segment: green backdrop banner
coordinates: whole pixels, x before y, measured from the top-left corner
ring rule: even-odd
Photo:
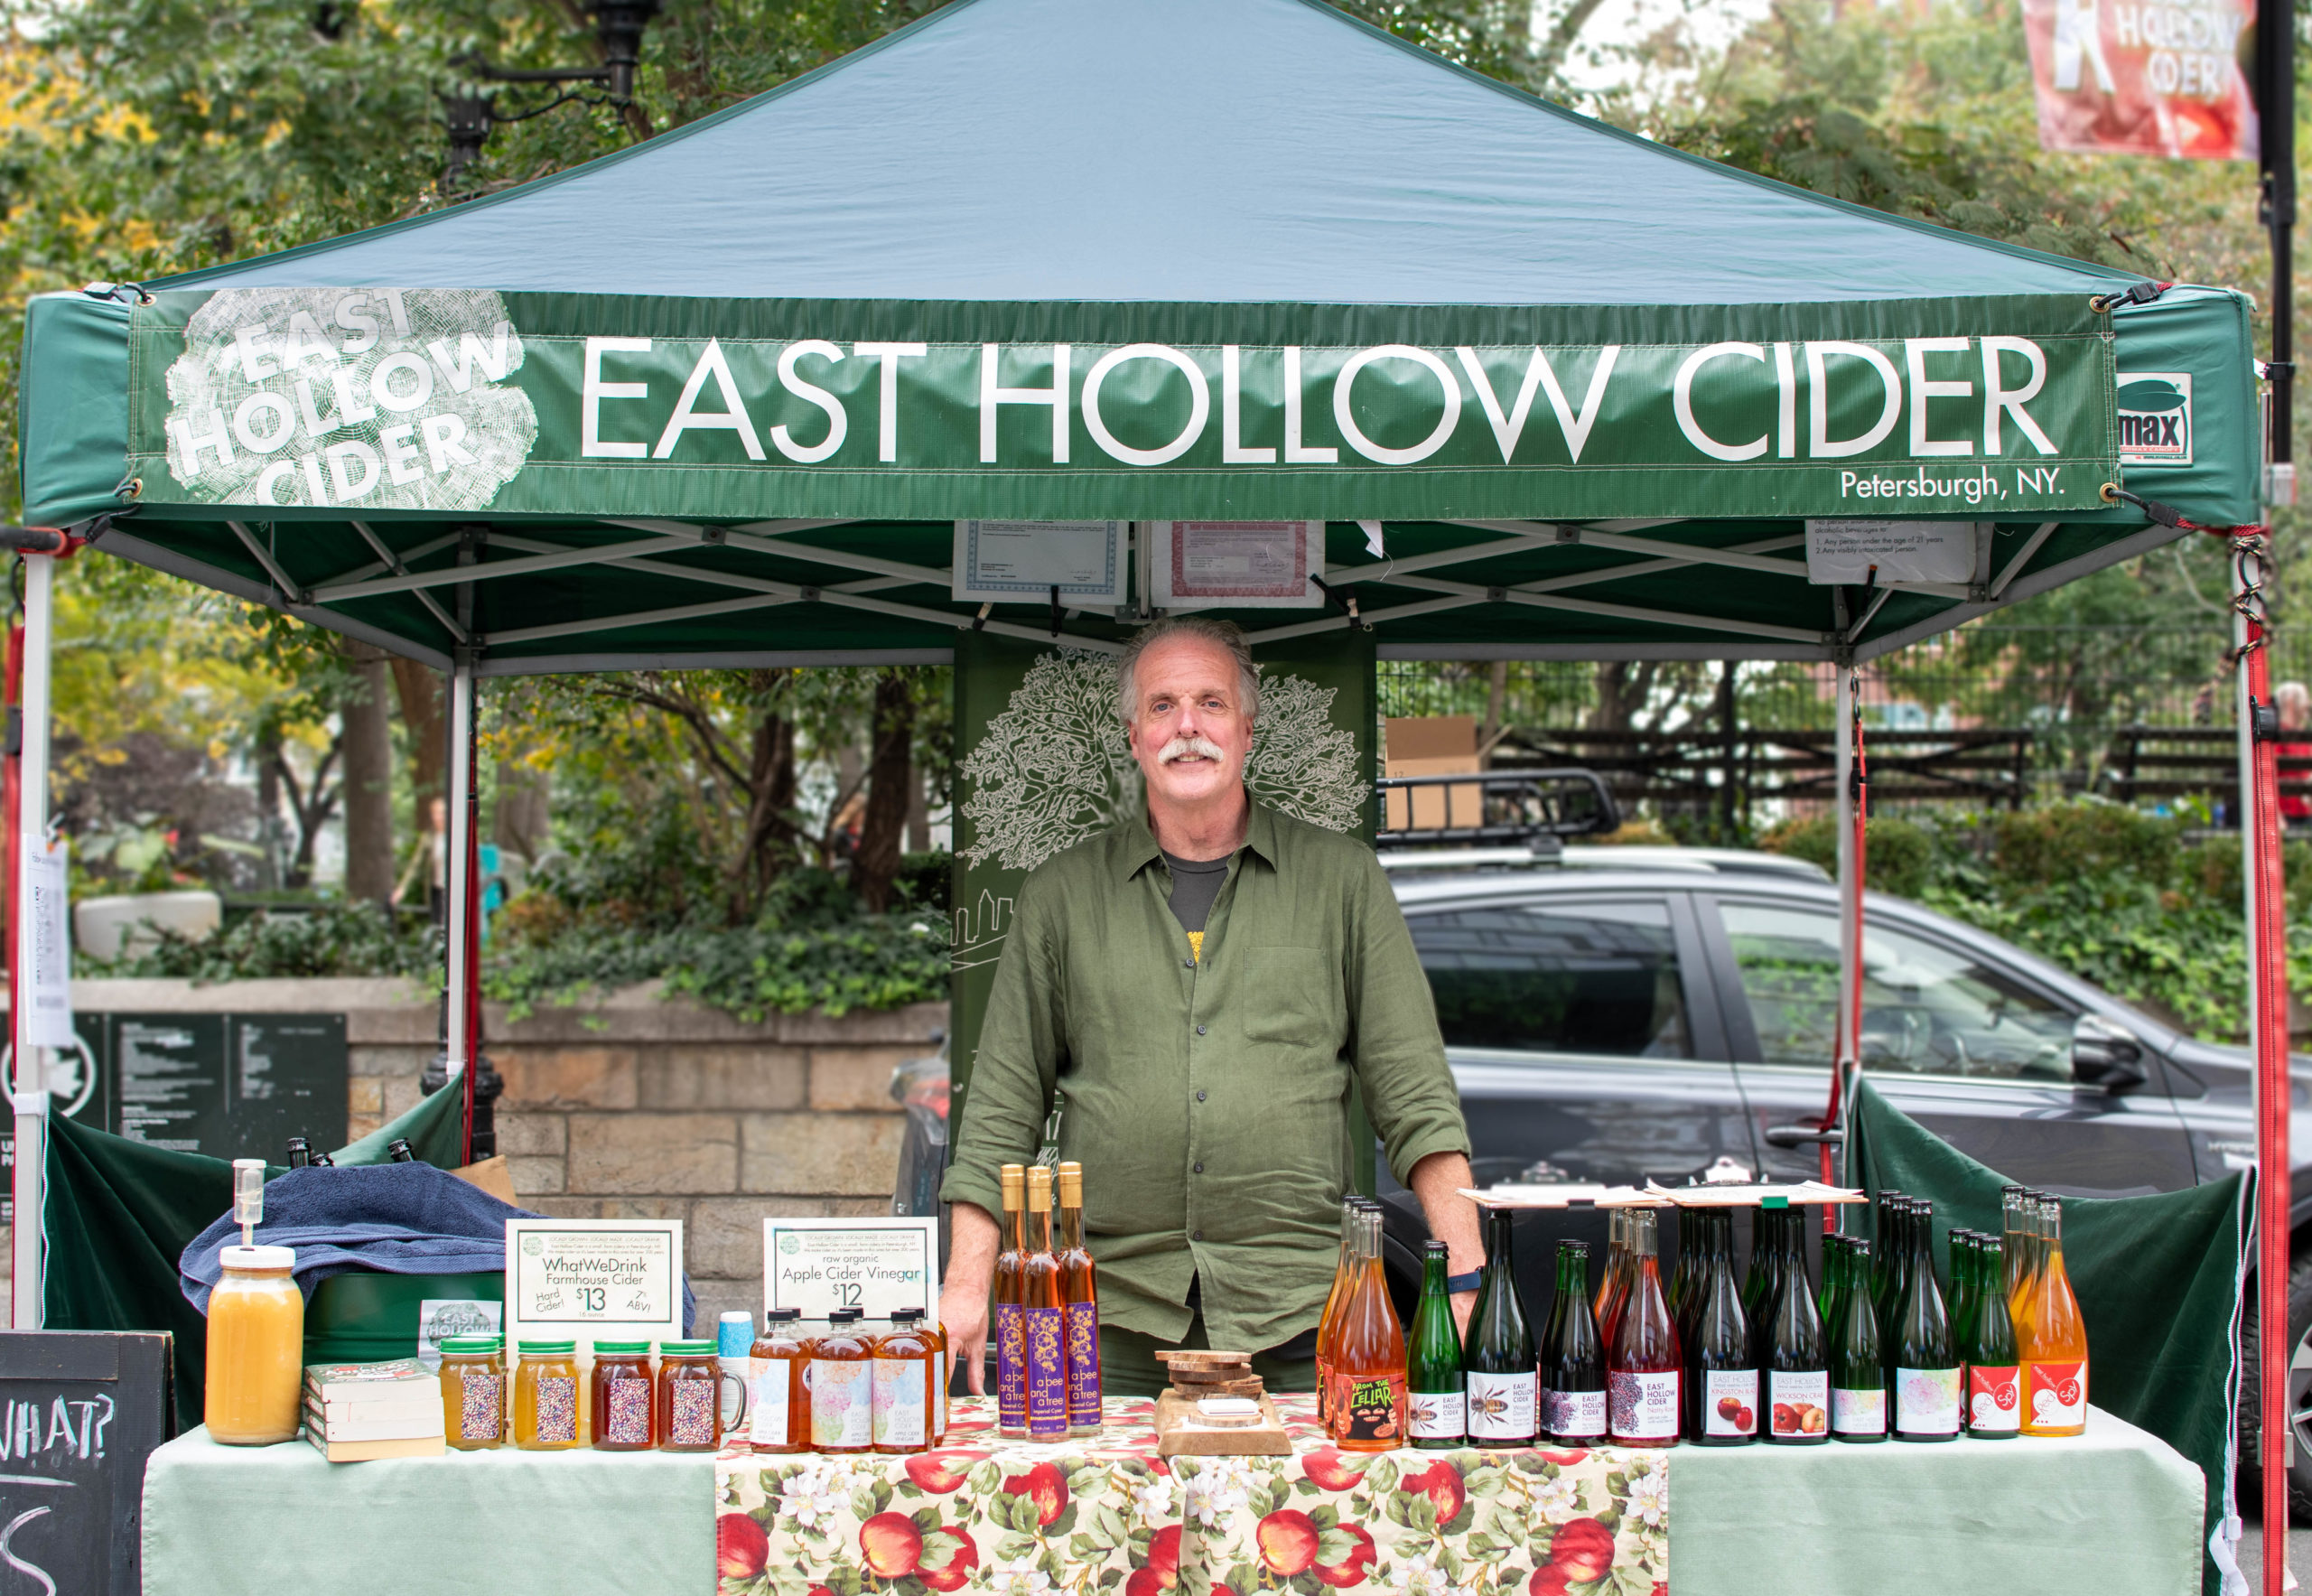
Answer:
[[[2120,478],[2112,321],[2081,294],[1790,305],[1555,308],[1066,305],[689,300],[434,289],[303,287],[165,292],[135,312],[129,332],[130,468],[141,503],[435,514],[477,512],[740,518],[780,516],[1074,518],[1513,516],[1546,503],[1555,516],[2018,515],[2103,509],[2098,490]]]
[[[1143,812],[1142,779],[1130,756],[1118,711],[1114,656],[962,633],[955,667],[956,787],[953,914],[952,1107],[957,1125],[965,1109],[977,1039],[1015,895],[1027,873],[1061,850]],[[1367,838],[1372,835],[1378,717],[1372,635],[1345,629],[1261,649],[1262,703],[1246,781],[1259,801],[1319,825]],[[1370,1186],[1369,1135],[1360,1170]]]
[[[2207,1483],[2206,1531],[2213,1535],[2225,1510],[2225,1486],[2233,1423],[2232,1330],[2237,1306],[2242,1181],[2236,1176],[2177,1192],[2118,1199],[2063,1198],[2065,1261],[2090,1334],[2090,1401],[2159,1437],[2203,1470]],[[2000,1190],[2008,1179],[1961,1153],[1888,1104],[1866,1078],[1854,1096],[1847,1176],[1874,1195],[1889,1187],[1935,1204],[1935,1257],[1948,1275],[1948,1230],[1953,1225],[1999,1234],[2003,1223]],[[2205,1592],[2215,1596],[2221,1586],[2213,1559],[2203,1557]]]

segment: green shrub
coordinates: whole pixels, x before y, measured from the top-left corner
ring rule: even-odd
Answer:
[[[1870,817],[1866,827],[1866,871],[1870,889],[1916,899],[1925,888],[1936,853],[1934,834],[1912,820],[1884,815]],[[1834,816],[1821,816],[1781,823],[1760,839],[1765,849],[1813,863],[1835,876],[1837,869],[1837,823]]]
[[[171,977],[208,984],[240,979],[396,975],[440,981],[442,966],[441,943],[431,924],[421,917],[396,918],[377,905],[318,903],[294,911],[276,907],[233,917],[219,934],[196,941],[163,929],[154,947],[109,962],[76,957],[76,972],[89,976]]]

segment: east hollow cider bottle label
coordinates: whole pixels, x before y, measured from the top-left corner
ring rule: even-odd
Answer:
[[[1615,1439],[1661,1442],[1674,1442],[1679,1431],[1679,1373],[1615,1371],[1608,1375],[1608,1392],[1611,1433]]]
[[[1756,1370],[1701,1370],[1703,1433],[1714,1437],[1745,1437],[1756,1434],[1759,1377]]]
[[[1832,1421],[1833,1432],[1838,1434],[1883,1436],[1887,1432],[1886,1392],[1881,1388],[1841,1388],[1833,1389],[1832,1396]]]
[[[1449,1440],[1458,1442],[1466,1437],[1464,1393],[1459,1392],[1411,1392],[1407,1397],[1407,1420],[1411,1440]]]
[[[2087,1368],[2085,1361],[2033,1362],[2024,1366],[2025,1396],[2032,1424],[2042,1429],[2083,1425],[2085,1422]]]
[[[1768,1378],[1768,1411],[1772,1434],[1778,1437],[1823,1435],[1827,1432],[1829,1422],[1830,1387],[1827,1371],[1770,1371]]]
[[[1529,1444],[1537,1433],[1536,1403],[1538,1375],[1533,1370],[1503,1375],[1470,1371],[1466,1377],[1468,1433],[1471,1441],[1510,1441]]]
[[[1403,1375],[1355,1377],[1336,1372],[1332,1377],[1328,1411],[1347,1415],[1346,1424],[1336,1423],[1333,1435],[1337,1441],[1396,1443],[1406,1434],[1407,1389]]]
[[[1056,1307],[1030,1307],[1023,1310],[1026,1352],[1026,1397],[1028,1433],[1031,1441],[1064,1440],[1068,1429],[1067,1376],[1062,1347],[1062,1309]]]
[[[1993,1367],[1970,1365],[1967,1371],[1967,1417],[1969,1432],[1981,1435],[2012,1434],[2018,1430],[2022,1416],[2019,1386],[2020,1370],[2017,1366]]]

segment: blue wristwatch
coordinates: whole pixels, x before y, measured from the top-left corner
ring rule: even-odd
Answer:
[[[1478,1290],[1482,1283],[1483,1274],[1480,1270],[1446,1277],[1445,1286],[1450,1295]]]

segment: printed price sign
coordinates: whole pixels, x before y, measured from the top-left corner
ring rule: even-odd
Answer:
[[[937,1219],[928,1217],[847,1219],[765,1218],[765,1286],[767,1309],[798,1308],[806,1319],[821,1318],[838,1309],[857,1308],[869,1319],[886,1317],[895,1311],[912,1308],[937,1312]]]
[[[681,1275],[683,1229],[681,1221],[510,1219],[507,1221],[508,1280],[505,1314],[509,1339],[576,1339],[587,1352],[597,1335],[614,1339],[678,1339],[683,1335]]]

